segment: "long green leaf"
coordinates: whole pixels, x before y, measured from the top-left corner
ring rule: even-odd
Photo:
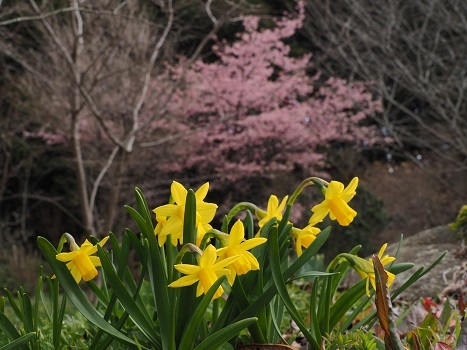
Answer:
[[[44,237],[38,237],[38,245],[47,261],[60,282],[63,289],[71,301],[82,314],[92,323],[104,331],[123,343],[130,346],[136,346],[135,342],[118,331],[102,318],[102,315],[95,310],[94,306],[90,303],[85,295],[79,287],[64,263],[61,262],[56,259],[57,252],[53,246]]]
[[[150,317],[145,308],[141,309],[136,303],[131,296],[120,279],[118,277],[116,272],[105,251],[98,245],[98,254],[102,264],[102,266],[108,278],[108,281],[112,288],[114,293],[123,307],[128,313],[133,320],[135,324],[150,341],[155,345],[160,345],[159,335],[155,332],[153,324]]]
[[[272,228],[269,233],[269,237],[268,242],[270,246],[269,249],[269,255],[273,279],[280,297],[282,300],[292,319],[293,319],[309,342],[312,349],[319,350],[321,349],[317,341],[311,334],[303,322],[290,297],[281,271],[281,266],[279,253],[278,236],[278,232],[276,228]]]
[[[0,329],[10,340],[14,340],[20,337],[20,335],[16,329],[16,328],[11,322],[5,315],[4,313],[0,313]]]
[[[4,290],[7,295],[8,300],[16,315],[20,320],[23,318],[22,312],[21,312],[20,308],[16,302],[14,297],[12,293],[6,288],[4,288]]]
[[[251,318],[247,318],[229,325],[214,333],[208,337],[195,348],[195,350],[210,350],[217,349],[223,344],[238,334],[239,332],[253,323],[257,321],[256,316]]]
[[[165,320],[170,320],[172,316],[167,284],[167,268],[166,263],[163,258],[156,237],[154,233],[154,229],[148,207],[142,191],[138,188],[135,188],[135,196],[139,211],[138,216],[133,212],[133,218],[137,217],[139,221],[138,224],[144,237],[148,240],[151,254],[149,256],[149,277],[153,294],[154,301],[156,306],[159,320],[161,320],[160,324],[160,328],[162,345],[162,349],[167,350],[175,349],[175,338],[171,337],[172,331],[171,322],[165,322]]]
[[[34,332],[33,318],[32,305],[31,300],[28,294],[24,293],[22,295],[21,301],[21,305],[23,313],[25,330],[27,333]]]
[[[214,295],[218,288],[222,283],[225,279],[225,276],[222,276],[214,283],[198,305],[188,322],[184,331],[180,342],[179,349],[192,349],[194,341],[197,331],[201,324],[206,311]]]
[[[20,347],[22,347],[31,340],[35,338],[36,337],[36,333],[35,332],[31,332],[29,333],[24,335],[18,338],[12,342],[0,348],[0,350],[16,350]]]
[[[180,297],[177,305],[178,309],[174,311],[174,315],[169,319],[175,321],[175,327],[171,328],[176,332],[172,336],[178,341],[182,338],[185,327],[195,306],[193,302],[195,300],[195,287],[193,285],[182,288],[179,292]],[[186,244],[188,243],[195,244],[197,239],[196,234],[196,198],[193,190],[189,189],[186,196],[183,229],[183,243]],[[186,264],[196,265],[196,260],[193,254],[185,254],[183,258],[182,262]],[[172,266],[167,267],[172,269]]]
[[[325,242],[329,236],[330,232],[330,228],[328,227],[319,234],[309,248],[306,249],[300,257],[291,264],[283,274],[284,281],[288,279],[314,256],[319,250]],[[235,321],[248,317],[255,315],[261,308],[268,304],[277,293],[276,285],[273,285],[269,287],[255,300],[235,318]]]

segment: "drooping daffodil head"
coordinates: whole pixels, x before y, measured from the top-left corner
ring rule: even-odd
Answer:
[[[184,264],[178,264],[174,265],[176,270],[186,275],[168,285],[173,288],[188,286],[198,282],[196,293],[197,297],[208,292],[211,287],[220,276],[229,274],[232,272],[226,267],[241,257],[239,256],[235,256],[224,259],[223,260],[217,259],[216,248],[210,244],[206,248],[198,260],[198,265]],[[214,294],[213,300],[223,295],[223,288],[220,286]]]
[[[298,256],[301,256],[303,252],[302,247],[307,248],[311,245],[317,236],[321,231],[320,229],[312,225],[308,225],[302,229],[294,227],[292,229],[292,234],[295,242],[295,246],[296,250]]]
[[[230,234],[227,239],[228,242],[226,246],[217,250],[217,254],[220,260],[222,260],[230,257],[239,256],[239,258],[231,264],[227,266],[231,273],[227,277],[229,284],[233,285],[236,275],[241,275],[253,270],[259,270],[260,268],[259,263],[256,258],[249,250],[266,242],[268,239],[259,237],[246,240],[244,238],[244,224],[239,220],[234,223],[230,231]]]
[[[351,264],[356,271],[362,278],[366,278],[366,293],[369,297],[370,293],[370,284],[375,291],[376,289],[376,280],[374,268],[373,263],[373,257],[366,260],[358,257],[358,264]],[[386,242],[380,249],[377,255],[383,266],[385,266],[393,262],[396,258],[388,255],[384,255],[385,250],[387,246]],[[385,271],[388,277],[388,288],[391,286],[396,276],[390,272],[386,270]]]
[[[56,259],[62,262],[66,262],[66,265],[76,282],[79,283],[82,279],[85,281],[89,281],[96,277],[98,273],[96,268],[102,265],[98,256],[91,256],[97,252],[97,245],[93,245],[86,239],[81,246],[76,245],[73,240],[74,244],[70,244],[71,252],[60,253],[56,255]],[[101,247],[106,243],[109,237],[105,237],[98,243]]]
[[[153,210],[156,216],[156,221],[161,224],[160,229],[155,231],[158,236],[159,245],[161,246],[165,243],[167,235],[171,235],[173,244],[183,243],[183,228],[187,190],[184,186],[174,180],[171,186],[171,196],[174,203],[163,205],[158,207]],[[213,219],[218,206],[213,203],[208,203],[204,201],[209,189],[209,183],[205,183],[195,192],[196,204],[196,216],[197,240],[198,246],[205,233],[212,228],[209,224]]]
[[[344,226],[348,226],[356,216],[358,213],[347,204],[355,196],[358,183],[358,178],[354,177],[351,181],[348,186],[344,188],[344,186],[341,182],[335,181],[331,181],[326,189],[324,190],[325,194],[325,200],[312,208],[313,215],[310,219],[310,222],[319,222],[323,220],[328,213],[329,213],[331,220],[337,220],[340,225]]]
[[[258,226],[261,228],[270,220],[273,218],[277,218],[277,220],[281,220],[283,213],[285,207],[289,196],[285,196],[280,203],[278,197],[274,195],[271,195],[268,201],[267,208],[266,212],[262,211],[258,211],[257,214],[259,218]]]

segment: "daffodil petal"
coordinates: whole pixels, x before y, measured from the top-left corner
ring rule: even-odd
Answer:
[[[344,188],[344,186],[341,182],[335,181],[331,181],[328,186],[326,190],[325,198],[327,199],[331,199],[336,197],[343,192]]]
[[[176,181],[173,181],[171,187],[171,194],[174,200],[177,204],[177,205],[184,206],[186,201],[187,191],[183,185]]]
[[[157,218],[158,216],[165,217],[169,217],[178,216],[178,205],[172,204],[165,204],[154,209],[153,211],[155,212]]]
[[[178,265],[174,265],[175,269],[180,272],[187,275],[190,274],[196,274],[199,272],[200,268],[200,267],[196,265],[184,264],[176,264]]]
[[[173,282],[168,285],[170,287],[174,288],[188,286],[193,284],[199,280],[197,275],[189,275],[188,276],[184,276]]]
[[[76,264],[73,264],[70,269],[70,273],[71,273],[73,277],[77,284],[78,283],[80,282],[82,277],[80,272]]]
[[[235,256],[226,258],[221,260],[217,262],[213,265],[213,268],[220,269],[229,265],[241,257],[240,254],[239,256]]]
[[[202,255],[199,260],[199,266],[203,268],[209,267],[213,266],[216,260],[216,250],[214,246],[212,245],[208,245],[206,249],[204,251]]]
[[[101,262],[99,257],[95,256],[89,256],[89,258],[94,266],[97,267],[101,266]]]
[[[74,252],[70,252],[60,253],[56,255],[56,259],[62,262],[67,262],[74,259],[78,255],[78,251],[72,251]]]
[[[196,297],[198,297],[202,295],[203,293],[203,289],[202,284],[198,282],[196,292]]]
[[[234,268],[229,268],[229,269],[231,273],[229,274],[227,274],[227,280],[229,284],[230,285],[232,286],[235,280],[236,276],[236,272]]]
[[[285,208],[286,204],[287,204],[288,196],[285,196],[282,200],[280,204],[278,205],[277,210],[278,212],[282,213]]]
[[[245,241],[240,244],[240,247],[244,250],[249,250],[266,242],[268,240],[265,238],[260,237],[258,238],[253,238]]]
[[[229,246],[237,246],[241,244],[244,239],[244,226],[242,222],[243,221],[237,220],[232,227],[230,232],[229,239]]]
[[[203,201],[207,194],[209,189],[209,182],[208,182],[199,187],[198,189],[195,193],[195,198],[196,196],[197,201]]]
[[[98,244],[102,247],[107,242],[109,238],[109,236],[108,236],[106,237],[105,237],[101,240],[100,240]]]
[[[196,211],[200,216],[201,221],[204,223],[208,223],[212,221],[215,215],[218,206],[216,204],[212,203],[200,202],[202,203],[197,203]]]
[[[340,196],[344,201],[348,202],[354,197],[356,193],[356,189],[358,185],[358,177],[354,177],[349,184],[344,190]]]
[[[273,195],[271,195],[268,201],[267,209],[267,213],[269,214],[273,214],[276,210],[279,204],[279,202],[277,196]]]

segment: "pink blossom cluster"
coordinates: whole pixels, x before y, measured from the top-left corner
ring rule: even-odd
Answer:
[[[363,83],[348,83],[342,79],[332,78],[322,81],[319,74],[313,76],[308,73],[312,67],[311,55],[296,57],[290,56],[290,46],[283,42],[302,26],[304,15],[303,1],[298,1],[298,14],[294,17],[288,15],[276,20],[274,28],[260,28],[260,17],[250,16],[243,18],[244,30],[232,44],[217,39],[212,52],[219,58],[213,62],[198,61],[186,72],[184,85],[176,93],[170,106],[170,114],[176,116],[189,129],[211,126],[187,140],[190,147],[171,164],[167,164],[167,168],[200,175],[218,175],[224,181],[233,182],[241,179],[273,177],[278,171],[288,172],[297,167],[312,170],[315,174],[325,165],[326,153],[322,151],[332,142],[372,145],[382,140],[376,127],[360,125],[370,115],[381,110],[380,101],[373,98]],[[182,58],[179,65],[171,68],[174,80],[181,76],[185,62]]]

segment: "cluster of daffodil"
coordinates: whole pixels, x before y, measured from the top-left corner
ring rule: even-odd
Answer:
[[[330,234],[330,228],[319,228],[326,216],[344,226],[350,225],[358,213],[348,205],[356,193],[359,178],[354,178],[346,187],[340,182],[311,177],[302,182],[292,194],[281,199],[272,194],[264,210],[249,202],[238,203],[225,216],[220,229],[212,228],[218,205],[205,201],[209,188],[208,182],[194,191],[174,181],[171,186],[171,197],[169,203],[150,210],[141,190],[135,189],[137,208],[125,207],[138,226],[138,234],[127,228],[119,241],[113,233],[99,241],[92,237],[79,247],[70,234],[65,233],[57,251],[45,238],[39,237],[39,244],[56,277],[54,281],[58,292],[58,283],[76,307],[95,327],[89,337],[93,348],[105,349],[107,345],[163,349],[212,349],[229,344],[235,345],[245,328],[253,343],[277,342],[282,333],[279,327],[286,310],[308,340],[311,349],[319,349],[323,338],[333,332],[345,331],[370,304],[371,296],[378,287],[378,273],[375,269],[372,258],[368,260],[357,256],[360,246],[336,256],[325,271],[299,272],[318,252]],[[311,207],[308,225],[300,229],[289,221],[291,208],[302,191],[311,184],[325,195],[322,202]],[[312,288],[309,303],[309,322],[304,321],[289,294],[287,284],[298,278],[310,279]],[[385,244],[376,256],[386,270],[388,288],[397,274],[410,268],[413,264],[394,264],[395,257],[384,255]],[[354,268],[363,279],[344,292],[338,291],[343,277],[349,268]],[[97,307],[93,306],[80,288],[80,280],[85,281],[98,300]],[[128,263],[131,253],[140,262],[139,275],[129,270]],[[359,327],[370,324],[375,317],[374,313],[358,323]],[[96,283],[92,280],[98,275],[97,266],[102,268],[102,283]],[[70,252],[61,252],[64,240],[69,242]],[[102,249],[107,240],[112,244],[110,250]],[[418,279],[421,275],[413,278],[403,289]],[[60,316],[53,321],[59,329]],[[60,336],[53,341],[60,345]],[[237,219],[243,211],[243,220]]]

